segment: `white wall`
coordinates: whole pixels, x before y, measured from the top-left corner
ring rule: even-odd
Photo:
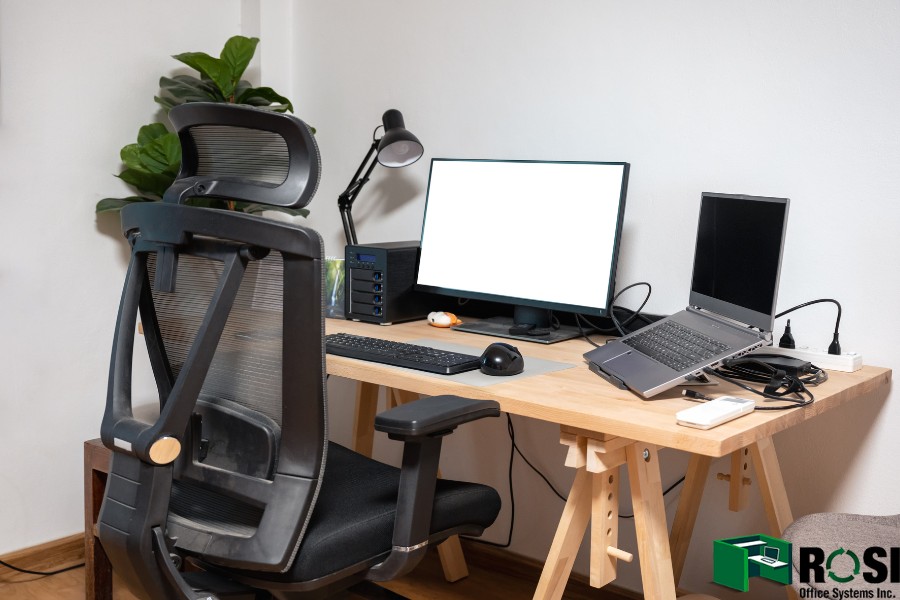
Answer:
[[[327,3],[308,0],[294,7],[296,83],[292,93],[301,116],[317,126],[325,170],[309,221],[323,233],[329,253],[340,254],[343,240],[334,200],[353,175],[384,109],[399,108],[427,151],[424,159],[403,170],[379,169],[358,200],[355,212],[360,241],[415,239],[419,233],[430,157],[626,160],[632,164],[619,275],[620,287],[642,279],[654,285],[649,310],[668,314],[686,305],[699,195],[703,191],[789,196],[792,202],[779,305],[780,310],[814,298],[835,297],[843,304],[842,344],[863,353],[867,363],[897,368],[896,333],[900,328],[895,303],[900,290],[895,233],[900,222],[900,79],[900,7],[892,1],[708,1],[663,2],[464,0],[449,2],[333,0]],[[775,437],[795,515],[824,510],[900,513],[900,481],[895,464],[900,446],[895,430],[900,411],[888,397],[849,406]],[[686,588],[731,597],[711,583],[711,540],[768,529],[754,481],[751,507],[739,515],[727,512],[727,486],[714,477],[729,466],[725,459],[713,465],[683,584]],[[500,421],[453,435],[441,467],[454,476],[482,479],[505,491],[506,424]],[[545,557],[562,504],[535,475],[516,462],[516,529],[512,549],[539,558]],[[572,476],[564,467],[555,427],[516,419],[519,444],[560,488],[567,488]],[[819,305],[791,315],[795,337],[804,344],[828,345],[835,315],[833,305]],[[351,384],[331,388],[338,438],[349,429]],[[668,451],[663,454],[663,483],[674,482],[684,471],[687,457]],[[619,584],[639,588],[637,563],[620,566]],[[508,507],[485,537],[502,542],[508,528]],[[733,597],[766,599],[774,592],[764,581],[754,582],[754,592]],[[634,549],[633,525],[623,520],[623,546]],[[461,231],[477,215],[459,215]],[[575,568],[586,569],[584,551]],[[638,291],[624,303],[639,304]]]
[[[139,126],[156,120],[159,75],[170,74],[181,65],[170,56],[179,52],[200,50],[217,55],[227,38],[241,32],[241,3],[235,0],[137,2],[41,0],[22,1],[0,0],[0,229],[0,456],[0,554],[76,533],[83,526],[81,441],[98,436],[106,391],[106,376],[114,323],[127,257],[115,217],[95,218],[94,204],[103,197],[131,194],[113,175],[120,171],[119,149],[136,138]]]
[[[426,148],[425,159],[403,170],[378,169],[354,209],[361,241],[413,240],[419,234],[428,166],[431,156],[630,161],[632,168],[619,282],[650,281],[655,287],[649,310],[669,313],[685,305],[698,196],[702,190],[790,196],[793,200],[779,307],[785,308],[812,298],[836,297],[844,304],[843,345],[862,352],[870,364],[898,367],[894,335],[900,328],[894,306],[900,288],[897,243],[900,137],[900,80],[900,7],[889,0],[777,2],[692,1],[627,3],[596,0],[423,2],[398,0],[132,2],[40,0],[0,0],[0,268],[0,448],[6,458],[0,468],[0,554],[74,533],[81,527],[81,440],[98,435],[113,322],[126,256],[113,219],[94,220],[95,201],[127,192],[115,179],[118,149],[156,116],[157,77],[179,67],[168,55],[193,49],[216,53],[230,34],[259,34],[263,41],[252,74],[293,99],[300,115],[318,128],[325,174],[308,223],[322,231],[329,253],[340,254],[343,242],[335,201],[358,165],[385,108],[399,108]],[[891,396],[840,409],[776,438],[795,515],[824,509],[896,514],[900,483],[894,462],[900,447],[892,426],[900,417]],[[683,585],[691,589],[747,599],[768,597],[764,582],[754,582],[754,593],[730,595],[711,585],[710,540],[767,529],[758,501],[738,516],[727,512],[725,487],[713,474],[728,467],[725,461],[714,463]],[[443,466],[446,475],[489,482],[505,494],[507,437],[502,419],[463,430],[448,440]],[[545,557],[562,504],[519,460],[515,470],[517,513],[513,550],[539,558]],[[517,442],[561,490],[570,484],[555,426],[516,418]],[[791,315],[797,339],[827,345],[834,314],[823,305]],[[353,385],[337,379],[331,383],[334,436],[348,439]],[[664,483],[682,475],[687,457],[670,451],[662,454]],[[637,564],[621,566],[619,584],[639,588]],[[509,503],[487,539],[505,540]],[[381,456],[396,457],[396,450],[379,438],[376,449]],[[634,549],[630,522],[624,521],[622,545]],[[583,552],[576,568],[587,568]]]

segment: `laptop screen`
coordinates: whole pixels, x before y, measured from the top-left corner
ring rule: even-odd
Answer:
[[[772,331],[789,201],[788,199],[704,193],[702,197],[689,304],[766,331]]]

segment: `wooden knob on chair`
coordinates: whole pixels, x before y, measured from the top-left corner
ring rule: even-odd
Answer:
[[[153,462],[159,465],[164,465],[173,462],[178,456],[181,450],[181,444],[177,439],[169,436],[165,436],[156,440],[151,446],[149,450],[150,457]]]

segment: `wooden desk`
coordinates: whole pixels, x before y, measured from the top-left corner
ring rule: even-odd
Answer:
[[[551,345],[519,343],[527,364],[529,356],[573,364],[572,368],[537,376],[503,379],[484,387],[466,385],[451,377],[439,377],[336,356],[328,356],[328,373],[360,381],[355,432],[358,447],[371,447],[370,422],[374,414],[378,385],[419,395],[451,394],[498,401],[504,412],[560,424],[561,442],[569,447],[565,465],[578,469],[534,598],[560,599],[588,523],[591,522],[590,584],[599,587],[615,579],[617,561],[631,557],[617,548],[619,467],[628,468],[644,594],[648,600],[674,600],[712,458],[731,455],[729,508],[737,511],[747,503],[745,480],[753,464],[772,534],[778,538],[793,519],[771,436],[851,400],[864,398],[888,387],[891,370],[868,366],[854,373],[832,372],[828,381],[814,389],[816,402],[804,408],[781,411],[760,411],[706,431],[675,425],[674,413],[692,404],[680,397],[680,390],[669,391],[649,402],[612,386],[587,369],[581,355],[592,347],[585,340],[573,340]],[[492,338],[429,327],[423,321],[382,327],[346,321],[327,320],[327,333],[348,332],[405,342],[429,338],[469,346],[478,354]],[[660,448],[675,448],[692,454],[670,536],[667,529],[658,459]],[[742,394],[738,389],[726,383],[715,388],[716,394]]]
[[[519,343],[525,358],[534,357],[575,365],[571,368],[533,377],[498,378],[497,382],[483,387],[466,385],[451,377],[439,377],[331,355],[327,359],[327,373],[360,382],[354,431],[357,450],[371,452],[372,430],[379,385],[393,390],[390,397],[402,402],[418,395],[451,394],[498,401],[505,412],[560,424],[561,442],[569,447],[565,465],[578,469],[534,597],[542,599],[560,599],[589,521],[591,525],[590,583],[598,588],[614,580],[617,561],[631,559],[628,554],[617,549],[619,468],[624,465],[628,469],[644,592],[647,600],[674,600],[712,457],[731,455],[730,508],[738,510],[748,501],[744,479],[753,463],[772,533],[777,538],[793,520],[771,436],[851,400],[867,398],[888,386],[891,370],[870,366],[854,373],[831,372],[829,381],[814,389],[817,401],[806,408],[782,411],[759,411],[705,432],[675,425],[674,412],[692,405],[673,390],[649,402],[610,385],[587,369],[581,355],[592,347],[582,339],[547,345]],[[494,339],[430,327],[421,321],[387,327],[327,319],[327,333],[345,332],[403,341],[434,339],[472,347],[477,354]],[[658,458],[660,448],[675,448],[692,454],[670,536],[667,530]],[[99,457],[86,453],[86,483],[96,498],[98,481],[95,469]],[[740,394],[730,385],[720,385],[715,392]],[[100,547],[91,545],[89,561]]]
[[[85,528],[85,599],[90,600],[112,600],[112,568],[95,532],[108,474],[111,452],[97,439],[84,442],[84,506]]]

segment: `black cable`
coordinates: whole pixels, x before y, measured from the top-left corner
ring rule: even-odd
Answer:
[[[760,391],[745,384],[734,377],[723,373],[719,369],[703,368],[704,373],[718,378],[733,384],[745,390],[772,400],[786,401],[791,404],[776,406],[756,406],[754,410],[784,410],[797,408],[809,405],[814,401],[814,396],[806,387],[804,383],[796,378],[785,374],[781,370],[783,381],[787,381],[787,387],[785,391],[777,393],[771,391]],[[755,359],[738,359],[756,363],[770,369],[774,376],[780,372],[773,367]],[[789,397],[789,394],[794,394],[795,398]]]
[[[514,432],[511,419],[509,414],[507,414],[508,424],[508,429],[510,432],[513,447],[516,451],[532,470],[539,475],[558,498],[564,502],[567,502],[567,497],[560,493],[544,474],[527,459],[518,447],[514,440]],[[686,476],[683,475],[667,488],[663,491],[662,495],[666,496],[685,481]],[[620,518],[632,518],[635,516],[633,515],[619,515]]]
[[[840,303],[834,299],[816,299],[818,300],[809,301],[793,307],[775,315],[776,319],[781,317],[794,311],[807,306],[819,303],[823,303],[826,302],[835,304],[837,308],[837,317],[835,327],[835,333],[837,333],[839,329],[842,311]]]
[[[83,563],[74,565],[53,571],[47,572],[30,570],[17,567],[4,561],[0,560],[0,565],[12,570],[22,573],[27,574],[41,576],[50,576],[83,567],[86,565]]]
[[[541,477],[554,494],[564,502],[568,499],[558,491],[555,487],[543,473],[529,461],[522,452],[515,442],[514,430],[510,416],[507,413],[508,423],[508,429],[512,441],[512,445],[514,449],[524,461],[537,475]]]
[[[507,429],[511,444],[510,449],[510,455],[508,467],[508,486],[509,490],[511,515],[510,520],[510,527],[506,543],[501,543],[493,542],[477,538],[466,536],[462,536],[466,539],[479,543],[495,547],[506,548],[510,546],[514,528],[515,520],[515,502],[513,482],[513,474],[514,454],[517,453],[533,471],[539,475],[554,494],[564,502],[568,499],[561,494],[543,473],[529,461],[515,442],[515,430],[510,414],[506,412],[507,424]]]
[[[576,324],[579,330],[581,337],[585,339],[589,343],[596,348],[600,348],[600,344],[596,343],[589,337],[589,333],[585,331],[581,324],[581,320],[584,319],[589,326],[593,327],[588,320],[584,316],[577,313],[574,313]]]
[[[842,308],[840,304],[837,300],[828,298],[809,301],[793,307],[775,315],[776,319],[796,310],[818,303],[832,303],[836,305],[837,309],[837,316],[832,341],[828,348],[828,354],[841,355],[841,350],[839,340],[839,329],[842,313]]]
[[[631,323],[637,316],[648,302],[652,292],[652,286],[647,282],[637,282],[627,286],[614,295],[608,304],[608,313],[620,335],[625,336],[624,326]],[[647,286],[647,294],[643,302],[630,318],[626,320],[624,324],[619,322],[615,314],[615,302],[625,291],[641,285]]]
[[[576,323],[583,338],[596,347],[600,345],[589,338],[589,334],[585,332],[581,325],[581,319],[597,332],[596,333],[604,334],[617,333],[622,336],[626,335],[624,328],[635,320],[640,319],[649,324],[650,322],[641,312],[646,305],[652,293],[652,286],[647,282],[639,282],[628,285],[611,298],[606,307],[608,316],[615,326],[611,328],[600,327],[590,321],[586,316],[575,313]],[[622,294],[630,289],[642,285],[647,286],[647,293],[643,301],[637,310],[633,310],[623,307],[619,307],[615,306],[615,302]],[[624,322],[619,322],[615,313],[616,309],[623,310],[631,314]]]
[[[618,306],[614,306],[612,310],[626,311],[630,316],[625,321],[620,324],[623,328],[628,325],[638,318],[639,318],[649,325],[650,321],[642,314],[634,311],[625,307]],[[615,327],[602,327],[592,322],[584,315],[576,315],[581,317],[587,324],[599,333],[612,333],[617,334],[621,332]],[[612,317],[608,318],[612,321]]]
[[[750,361],[736,360],[728,361],[718,369],[721,373],[746,381],[767,384],[772,380],[772,370],[760,369],[757,361],[765,364],[769,364],[766,360],[765,355],[753,355],[756,360]],[[789,373],[794,377],[806,385],[816,386],[828,380],[828,375],[826,371],[814,365],[809,365],[814,371],[802,374]]]
[[[513,472],[514,458],[516,446],[515,441],[515,433],[509,413],[505,413],[507,418],[507,428],[511,441],[510,451],[508,463],[508,487],[510,499],[510,524],[507,539],[505,543],[492,542],[478,537],[462,536],[463,538],[477,543],[500,548],[508,548],[511,543],[515,522],[515,500],[513,482]]]
[[[510,498],[510,526],[506,542],[502,543],[494,542],[475,537],[461,536],[465,539],[477,543],[500,548],[508,548],[511,544],[515,522],[515,500],[513,482],[513,474],[514,456],[516,452],[533,471],[539,475],[554,494],[563,502],[567,502],[567,497],[560,493],[544,474],[528,460],[519,448],[515,440],[515,432],[510,413],[505,413],[507,420],[507,430],[511,442],[508,466],[508,486]],[[664,497],[685,481],[686,476],[683,475],[661,493]],[[634,518],[634,514],[626,515],[619,514],[619,518],[628,519]]]
[[[696,390],[688,389],[684,389],[681,396],[688,400],[696,402],[706,402],[716,399],[703,393]]]

